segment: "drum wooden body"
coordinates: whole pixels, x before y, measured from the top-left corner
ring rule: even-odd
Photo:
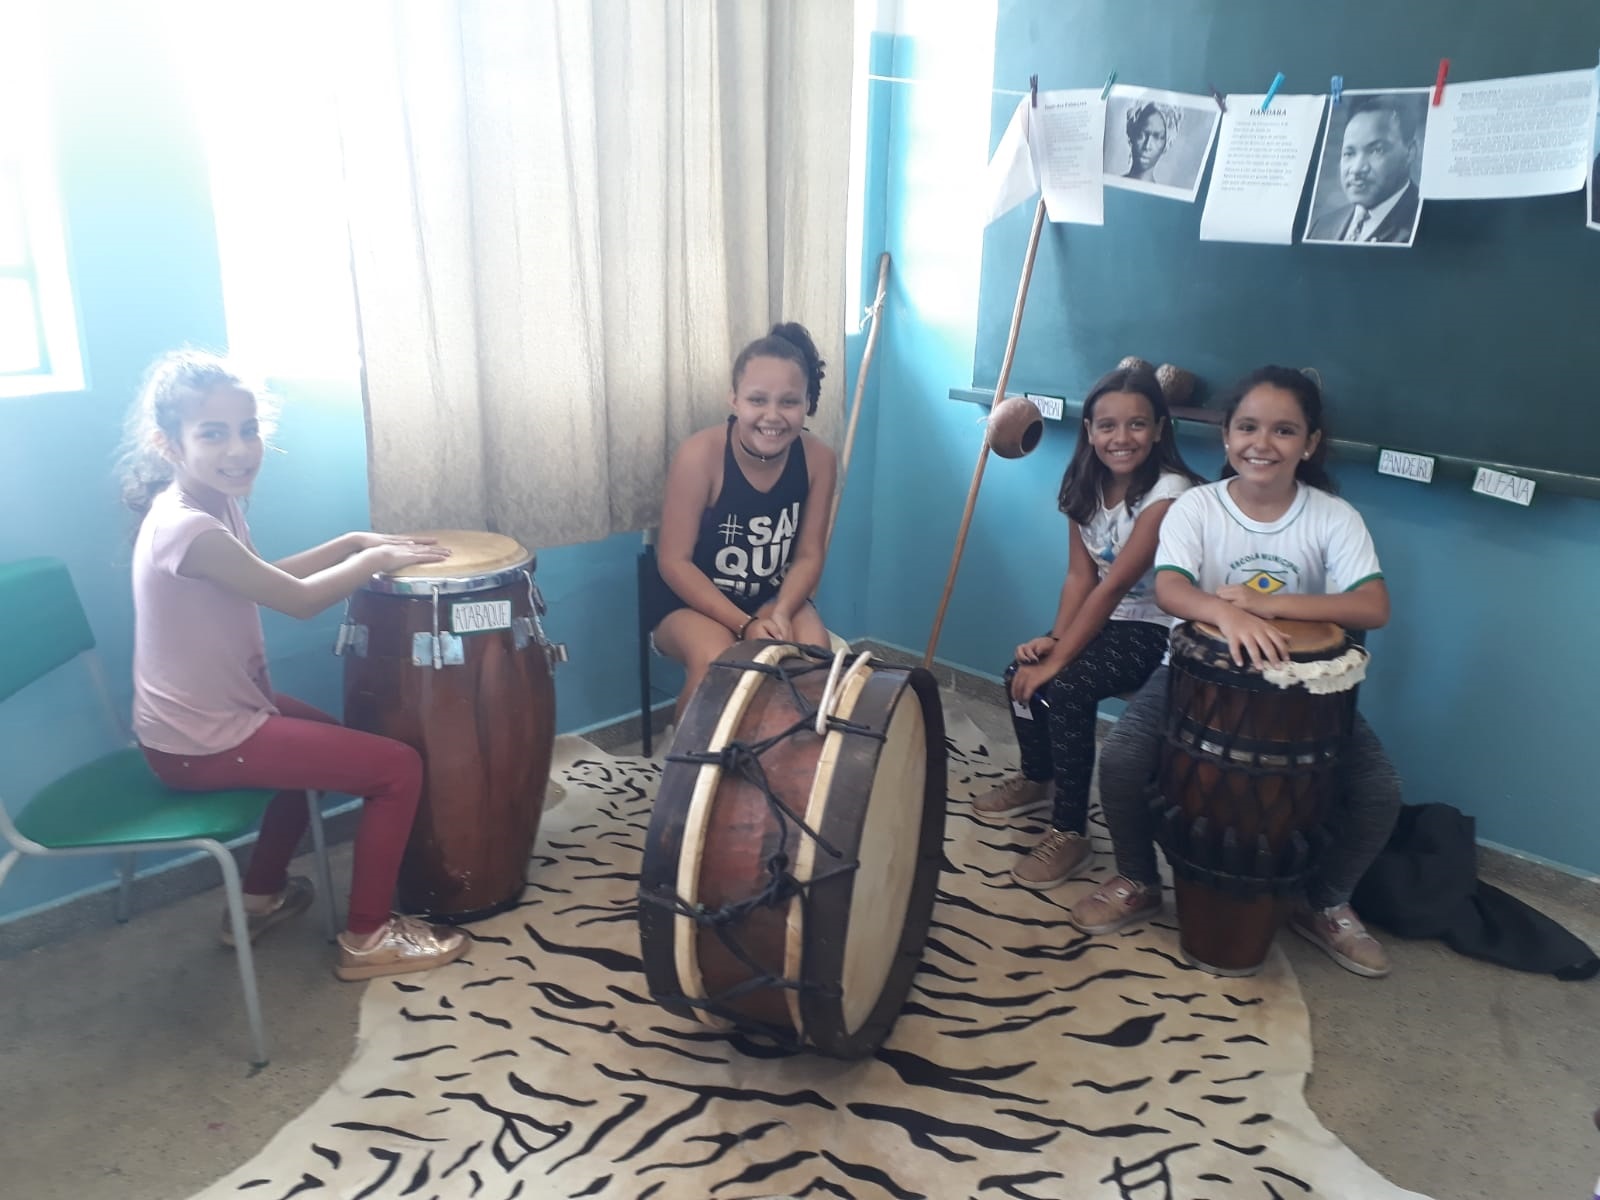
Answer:
[[[345,660],[345,717],[350,726],[405,742],[419,751],[426,767],[422,797],[400,873],[399,903],[402,910],[460,924],[507,909],[519,900],[540,821],[553,744],[555,703],[550,649],[539,622],[543,604],[533,583],[534,557],[509,537],[442,530],[428,534],[453,549],[450,560],[375,579],[352,597],[340,641]]]
[[[1234,667],[1222,635],[1207,625],[1182,624],[1173,633],[1163,752],[1158,775],[1159,838],[1174,872],[1181,947],[1188,961],[1218,975],[1250,975],[1259,970],[1325,835],[1322,826],[1335,793],[1334,773],[1353,724],[1357,683],[1364,674],[1367,655],[1334,624],[1275,621],[1291,637],[1291,665],[1278,670]]]
[[[676,1014],[848,1059],[868,1055],[887,1037],[920,963],[941,865],[946,786],[946,756],[942,708],[930,673],[871,662],[839,678],[827,734],[818,736],[811,718],[825,689],[831,660],[821,651],[763,642],[735,645],[713,666],[687,708],[665,767],[642,861],[639,916],[643,965],[652,996]]]

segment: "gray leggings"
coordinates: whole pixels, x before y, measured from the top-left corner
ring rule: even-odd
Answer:
[[[1169,668],[1159,668],[1136,694],[1105,738],[1099,754],[1099,792],[1106,821],[1112,837],[1119,873],[1137,883],[1151,885],[1160,881],[1154,843],[1157,820],[1148,803],[1148,789],[1160,752]],[[1329,821],[1334,839],[1314,868],[1306,890],[1309,903],[1319,909],[1346,903],[1363,874],[1387,841],[1402,804],[1400,779],[1373,730],[1357,713],[1350,741],[1336,771],[1341,792]]]

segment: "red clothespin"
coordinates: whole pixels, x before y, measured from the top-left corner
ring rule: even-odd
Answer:
[[[1225,101],[1221,92],[1212,84],[1208,83],[1208,87],[1219,109],[1225,114],[1227,111]]]
[[[1440,59],[1438,71],[1432,98],[1432,106],[1440,106],[1447,79],[1449,67],[1449,58]]]
[[[1029,89],[1031,100],[1031,107],[1036,109],[1038,101],[1037,99],[1038,91],[1038,78],[1037,74],[1032,74],[1029,80]]]

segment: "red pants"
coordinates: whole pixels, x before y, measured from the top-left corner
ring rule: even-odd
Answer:
[[[403,742],[343,727],[334,717],[289,696],[274,696],[282,715],[272,716],[244,742],[226,752],[204,756],[176,755],[145,748],[144,753],[157,777],[172,788],[195,791],[234,788],[285,788],[269,803],[243,884],[245,893],[273,895],[286,885],[287,867],[310,820],[303,791],[309,789],[336,791],[365,798],[355,841],[348,924],[351,933],[368,935],[388,921],[400,864],[419,800],[424,773],[419,753]]]

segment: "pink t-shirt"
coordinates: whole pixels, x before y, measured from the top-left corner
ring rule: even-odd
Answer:
[[[135,616],[133,732],[144,747],[175,754],[204,755],[219,753],[241,744],[275,713],[257,604],[209,581],[179,575],[178,568],[198,534],[220,528],[253,550],[243,513],[236,500],[228,497],[224,521],[199,508],[173,484],[155,497],[136,538],[132,567]]]

